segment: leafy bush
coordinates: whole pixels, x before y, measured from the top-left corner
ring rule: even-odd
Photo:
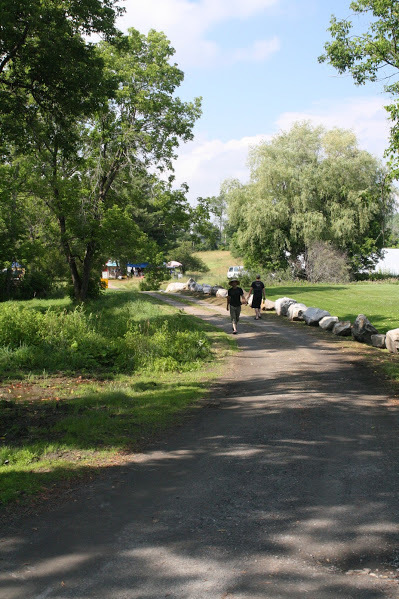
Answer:
[[[160,267],[148,268],[146,272],[145,277],[139,284],[140,291],[154,291],[159,290],[161,283],[166,280],[170,279],[170,274],[167,268],[162,266]]]
[[[191,370],[211,356],[210,344],[204,332],[197,329],[191,317],[178,313],[173,315],[152,317],[146,320],[138,320],[138,316],[147,307],[144,302],[132,301],[121,310],[101,311],[93,312],[89,308],[99,308],[95,304],[77,307],[72,310],[57,311],[51,308],[43,312],[14,304],[4,305],[0,311],[0,368],[7,372],[18,370],[63,371],[88,370],[109,370],[120,372],[131,372],[138,369],[173,370]]]

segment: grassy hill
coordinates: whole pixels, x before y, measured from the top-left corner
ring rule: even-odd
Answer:
[[[235,258],[232,256],[230,251],[224,250],[217,250],[215,251],[196,252],[194,255],[202,259],[210,270],[208,273],[190,273],[197,281],[211,284],[226,283],[227,279],[227,271],[230,266],[243,264],[242,258]]]

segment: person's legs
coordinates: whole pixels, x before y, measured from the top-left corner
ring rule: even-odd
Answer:
[[[237,322],[238,324],[241,308],[240,306],[234,306],[230,305],[230,315],[232,324],[233,332],[235,335],[237,332]]]

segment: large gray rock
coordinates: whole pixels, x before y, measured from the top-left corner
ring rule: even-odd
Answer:
[[[203,293],[206,294],[211,294],[211,285],[207,284],[203,284]]]
[[[219,289],[224,289],[221,286],[217,285],[213,286],[212,285],[211,291],[211,295],[216,296]]]
[[[281,298],[278,298],[275,302],[275,307],[276,313],[280,316],[287,316],[287,313],[288,309],[291,304],[297,303],[297,301],[291,298],[285,297]]]
[[[173,283],[169,283],[165,291],[167,293],[174,293],[179,292],[185,290],[187,290],[187,284],[185,283],[180,283],[177,282]]]
[[[219,297],[226,298],[228,294],[228,290],[226,289],[221,288],[216,291],[216,296]]]
[[[335,324],[339,321],[338,317],[334,316],[325,316],[319,321],[319,325],[323,330],[330,331],[332,330]]]
[[[288,306],[287,316],[290,321],[302,321],[303,319],[303,313],[307,308],[307,306],[301,303],[295,303]]]
[[[386,335],[382,334],[372,334],[371,337],[371,345],[378,348],[383,349],[386,347]]]
[[[263,310],[268,311],[275,310],[275,302],[270,300],[266,299],[263,304]]]
[[[398,353],[399,351],[399,328],[395,328],[397,329],[390,330],[387,332],[385,341],[386,343],[386,347],[390,353]]]
[[[352,335],[357,341],[370,344],[372,335],[377,335],[378,333],[377,329],[372,325],[365,315],[359,314],[352,326]]]
[[[332,331],[334,335],[341,336],[350,336],[351,334],[351,330],[352,326],[350,321],[338,321],[333,327]]]
[[[303,313],[303,318],[308,326],[317,326],[322,318],[329,316],[331,316],[329,312],[318,308],[310,308],[306,309]]]

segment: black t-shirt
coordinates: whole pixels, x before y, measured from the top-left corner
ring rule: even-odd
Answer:
[[[264,283],[259,280],[255,280],[257,281],[252,282],[251,286],[253,291],[254,296],[262,296],[262,292],[264,288]]]
[[[240,306],[241,304],[241,298],[244,294],[243,288],[239,287],[235,287],[235,288],[231,287],[228,291],[228,295],[230,299],[230,305],[235,306]]]

